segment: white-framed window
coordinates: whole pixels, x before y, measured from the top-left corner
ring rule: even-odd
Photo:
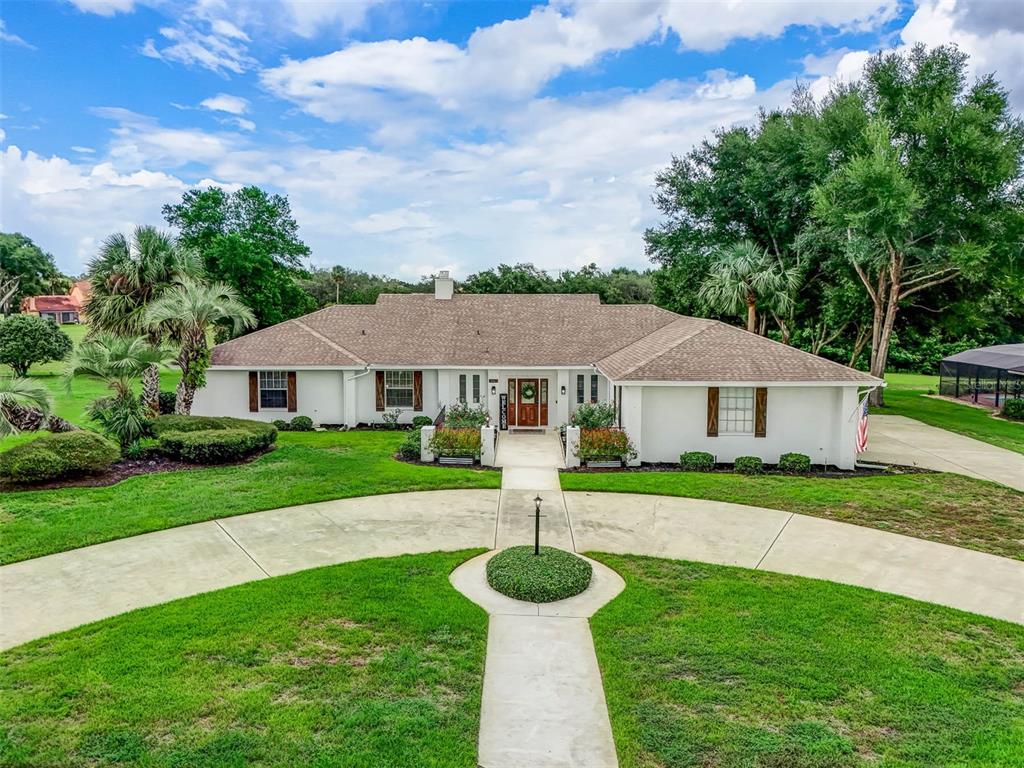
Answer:
[[[413,371],[385,371],[385,408],[413,408]]]
[[[719,400],[719,434],[753,435],[754,428],[755,397],[753,388],[745,387],[725,387],[720,389]]]
[[[259,371],[259,392],[260,408],[272,409],[276,408],[287,409],[287,371]]]
[[[472,378],[472,402],[478,405],[481,401],[481,376],[478,374],[474,374]]]

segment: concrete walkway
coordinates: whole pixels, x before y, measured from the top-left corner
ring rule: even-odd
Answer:
[[[490,548],[532,542],[532,491],[461,490],[413,493],[349,499],[256,513],[118,540],[0,567],[0,649],[126,611],[269,576],[362,558],[478,547]],[[699,500],[653,496],[543,491],[542,542],[572,550],[643,554],[736,565],[821,578],[886,591],[1024,624],[1024,562],[857,526],[766,509]]]
[[[487,561],[498,552],[490,551],[459,566],[450,577],[453,586],[486,610],[490,616],[482,701],[478,757],[480,768],[616,768],[618,764],[597,660],[588,623],[589,617],[625,588],[620,575],[598,562],[590,561],[595,571],[590,587],[579,596],[551,603],[537,604],[514,600],[498,593],[487,585],[485,570]]]
[[[887,415],[870,415],[868,450],[859,457],[862,461],[901,464],[954,473],[992,481],[1024,491],[1024,455],[917,421],[903,416]]]

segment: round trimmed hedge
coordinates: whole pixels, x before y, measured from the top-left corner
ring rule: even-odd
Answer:
[[[581,593],[588,587],[592,576],[592,567],[590,563],[574,554],[553,547],[540,547],[540,555],[535,555],[533,546],[516,546],[504,550],[489,560],[486,569],[488,584],[497,591],[515,599],[538,603],[547,603],[567,598]]]
[[[266,450],[277,441],[277,428],[265,422],[227,417],[212,417],[173,415],[158,417],[152,421],[151,430],[158,440],[159,450],[168,457],[200,464],[217,464],[241,461],[256,453]]]
[[[41,435],[35,439],[0,453],[0,479],[14,483],[37,483],[105,472],[120,456],[120,451],[115,443],[91,431],[76,431]]]

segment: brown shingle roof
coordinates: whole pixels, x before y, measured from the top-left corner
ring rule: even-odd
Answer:
[[[375,305],[335,305],[214,347],[212,365],[253,367],[290,365],[363,366],[588,366],[594,363],[615,380],[841,380],[874,381],[866,375],[716,321],[684,317],[651,305],[604,305],[596,295],[575,294],[507,295],[455,294],[451,300],[436,300],[432,294],[381,295]],[[706,341],[723,344],[721,350],[708,349],[696,340],[713,331]]]

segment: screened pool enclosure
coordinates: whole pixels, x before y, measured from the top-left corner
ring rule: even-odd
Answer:
[[[940,364],[940,394],[998,408],[1009,398],[1024,398],[1024,343],[992,346],[961,352],[946,358]]]

